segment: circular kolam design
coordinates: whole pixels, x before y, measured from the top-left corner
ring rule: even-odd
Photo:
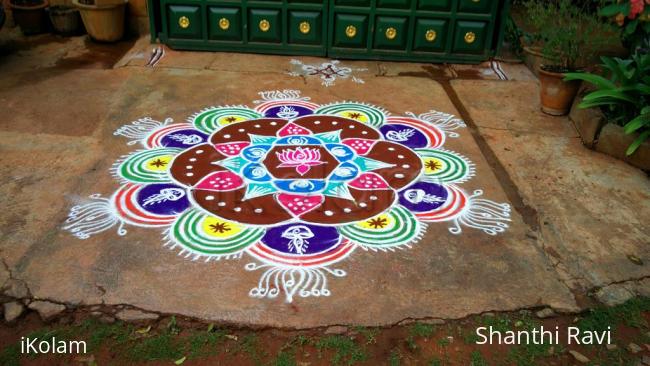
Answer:
[[[318,105],[294,90],[262,92],[255,108],[243,106],[210,107],[195,114],[185,123],[159,122],[147,117],[116,130],[115,134],[130,138],[144,147],[122,158],[111,169],[123,184],[111,198],[92,195],[92,201],[73,207],[64,227],[82,240],[118,224],[118,235],[126,235],[125,225],[163,228],[165,245],[187,258],[206,260],[249,257],[253,260],[244,266],[247,271],[263,271],[257,286],[249,290],[249,296],[271,298],[282,296],[289,302],[298,297],[331,296],[327,278],[346,276],[346,271],[335,267],[358,248],[373,251],[388,251],[409,248],[423,239],[428,224],[448,221],[450,234],[461,234],[461,226],[475,228],[493,236],[506,230],[510,214],[510,206],[480,198],[481,190],[470,195],[457,186],[473,177],[474,165],[464,156],[443,148],[446,138],[459,136],[448,131],[461,127],[463,122],[441,112],[432,111],[419,115],[392,116],[381,108],[366,103],[346,102]]]

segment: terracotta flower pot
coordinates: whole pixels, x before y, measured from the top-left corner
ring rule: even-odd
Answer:
[[[80,11],[83,22],[89,35],[95,40],[105,42],[114,42],[119,40],[124,36],[125,16],[125,6],[128,0],[121,0],[117,3],[113,2],[108,4],[95,2],[92,4],[84,4],[79,2],[79,0],[73,0],[73,3]]]
[[[58,33],[65,35],[72,35],[77,33],[79,29],[81,20],[80,19],[79,10],[75,8],[67,6],[51,6],[49,9],[49,14],[54,30]]]
[[[9,3],[14,20],[19,26],[22,31],[25,35],[31,35],[45,32],[47,28],[47,16],[44,9],[48,6],[48,0],[33,0],[29,1],[25,0],[11,0]]]
[[[541,108],[543,112],[551,115],[560,116],[568,113],[579,88],[580,84],[579,80],[566,82],[563,80],[565,73],[551,72],[541,67],[539,70],[539,76],[541,87],[540,96],[541,94]]]

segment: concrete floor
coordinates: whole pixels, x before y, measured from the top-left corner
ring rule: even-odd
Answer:
[[[48,300],[69,306],[103,304],[126,305],[152,313],[170,313],[236,324],[300,328],[338,324],[391,325],[407,319],[460,318],[473,314],[550,306],[559,312],[576,312],[593,305],[595,301],[614,302],[633,293],[650,293],[650,230],[645,219],[650,215],[650,183],[646,174],[622,162],[584,148],[568,118],[549,117],[539,112],[537,79],[522,65],[501,64],[509,80],[501,80],[489,66],[436,65],[363,61],[342,61],[343,65],[367,70],[354,72],[364,83],[338,79],[334,85],[326,88],[318,78],[288,76],[293,57],[309,64],[325,62],[320,58],[211,53],[178,52],[170,49],[155,67],[147,67],[153,46],[145,39],[100,51],[82,37],[67,39],[41,35],[26,41],[4,31],[0,33],[0,103],[3,112],[0,121],[0,193],[4,198],[0,218],[0,281],[6,296]],[[164,248],[159,231],[132,227],[124,238],[110,230],[81,242],[60,229],[70,207],[92,193],[111,194],[119,185],[108,172],[113,162],[133,149],[113,133],[118,127],[144,116],[181,121],[202,108],[213,105],[251,104],[261,90],[298,89],[318,104],[351,99],[379,105],[396,114],[437,110],[458,115],[469,124],[458,139],[450,139],[445,147],[465,155],[476,164],[477,176],[462,186],[468,191],[483,189],[487,198],[514,206],[509,231],[496,237],[467,229],[461,236],[450,235],[445,224],[431,225],[423,239],[411,249],[388,253],[359,251],[340,265],[349,275],[330,281],[330,298],[305,298],[289,303],[247,297],[248,290],[257,283],[259,274],[243,270],[245,261],[191,262]]]

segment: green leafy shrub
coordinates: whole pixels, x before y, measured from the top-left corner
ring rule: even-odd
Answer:
[[[650,5],[643,0],[604,0],[605,5],[599,12],[601,16],[613,18],[616,23],[621,29],[621,38],[626,45],[634,51],[640,48],[650,48]]]
[[[600,107],[607,117],[608,121],[624,127],[625,133],[629,134],[638,133],[638,136],[626,151],[627,156],[633,154],[643,142],[650,137],[650,54],[646,52],[638,52],[629,59],[602,57],[603,67],[606,71],[604,76],[591,73],[567,73],[565,80],[581,80],[593,84],[597,89],[586,95],[579,107],[583,108]]]
[[[612,25],[604,22],[597,14],[587,11],[587,4],[577,4],[571,0],[555,0],[545,1],[529,0],[524,3],[529,21],[536,31],[533,35],[535,43],[541,44],[541,50],[545,58],[553,61],[553,65],[544,65],[547,70],[557,72],[574,71],[584,66],[584,62],[589,61],[609,41],[612,30]]]

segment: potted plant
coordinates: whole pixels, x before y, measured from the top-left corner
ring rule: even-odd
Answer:
[[[568,112],[580,85],[580,81],[563,81],[565,73],[578,71],[591,60],[601,46],[608,41],[611,26],[602,22],[596,13],[587,11],[570,0],[552,0],[548,2],[531,1],[524,3],[532,25],[537,29],[535,37],[539,40],[540,48],[545,63],[540,65],[539,72],[542,111],[551,115],[564,115]]]
[[[620,126],[625,134],[634,136],[632,143],[628,146],[625,155],[629,156],[635,153],[642,143],[650,138],[650,53],[646,50],[640,50],[628,59],[602,57],[603,63],[602,67],[605,72],[604,76],[592,73],[568,73],[565,79],[569,81],[584,81],[593,85],[595,90],[585,95],[578,107],[582,108],[600,108],[604,114],[608,123]]]
[[[119,40],[124,36],[125,16],[125,6],[129,0],[72,0],[73,3],[80,11],[83,22],[90,37],[97,41],[108,42],[114,42]]]
[[[19,26],[23,33],[27,35],[42,33],[46,30],[47,25],[46,21],[47,17],[44,9],[48,6],[48,0],[10,0],[9,4],[14,20]]]
[[[79,10],[70,6],[58,5],[49,7],[49,16],[54,29],[58,33],[65,35],[73,35],[78,32],[80,24],[80,19]]]

